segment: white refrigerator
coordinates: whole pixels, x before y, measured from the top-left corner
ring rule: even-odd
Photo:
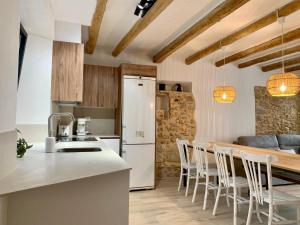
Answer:
[[[122,158],[131,166],[130,179],[130,189],[149,189],[154,188],[155,156],[155,100],[156,80],[155,78],[134,76],[125,75],[122,80]]]

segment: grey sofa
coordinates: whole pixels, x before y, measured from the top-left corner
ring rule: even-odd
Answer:
[[[240,136],[237,140],[236,144],[260,148],[264,148],[284,151],[285,150],[294,150],[296,154],[300,154],[300,135],[296,134],[285,134],[283,135],[272,135],[252,136]]]
[[[239,137],[235,143],[241,145],[254,147],[259,148],[273,149],[278,151],[282,151],[293,150],[296,154],[300,154],[300,135],[290,134],[292,135],[273,135],[251,136],[243,136]],[[283,171],[279,169],[273,169],[273,185],[278,186],[292,184],[295,182],[295,175],[291,172]],[[262,173],[266,174],[266,170],[262,168]],[[244,166],[240,163],[241,168]],[[242,176],[245,174],[240,174],[238,175]],[[243,169],[238,170],[243,172]],[[268,182],[264,181],[265,185]]]

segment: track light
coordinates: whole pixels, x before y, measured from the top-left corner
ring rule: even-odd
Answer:
[[[156,1],[157,0],[141,0],[138,4],[134,12],[134,15],[144,17],[148,11],[153,6]]]

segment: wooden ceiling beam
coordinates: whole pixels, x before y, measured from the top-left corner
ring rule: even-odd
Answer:
[[[283,66],[281,61],[279,62],[274,63],[264,66],[262,66],[261,69],[263,72],[266,72],[281,68],[283,67],[281,66]],[[284,59],[284,64],[285,68],[287,66],[295,65],[296,64],[300,64],[300,57],[296,57],[291,59],[285,60]]]
[[[218,41],[204,49],[203,49],[188,57],[185,61],[187,65],[189,65],[210,54],[216,51],[222,47],[222,46],[226,46],[231,44],[242,38],[247,36],[273,23],[277,21],[277,12],[279,17],[282,17],[287,16],[291,14],[300,9],[300,0],[294,0],[277,10],[269,14],[249,25]]]
[[[280,50],[275,52],[274,52],[252,60],[250,60],[246,62],[242,63],[237,66],[240,68],[244,68],[260,63],[264,62],[281,57],[282,55],[282,51]],[[298,52],[300,52],[300,45],[298,45],[293,47],[285,49],[284,48],[283,56],[289,55]]]
[[[87,54],[91,54],[93,53],[97,43],[99,35],[99,33],[103,17],[105,12],[107,1],[108,0],[98,0],[97,3],[96,7],[92,20],[91,26],[88,28],[89,38],[85,46],[85,51]]]
[[[282,36],[278,36],[278,37],[272,39],[268,41],[253,47],[247,49],[227,57],[226,56],[224,61],[224,59],[218,61],[214,64],[218,67],[223,66],[225,61],[225,64],[235,61],[239,60],[246,57],[259,52],[264,51],[266,50],[282,44]],[[289,42],[300,38],[300,28],[297,29],[292,31],[291,31],[283,35],[284,44]]]
[[[116,57],[140,34],[146,27],[151,24],[151,22],[157,18],[173,1],[174,0],[157,0],[155,3],[143,18],[139,18],[138,20],[130,30],[122,39],[117,45],[114,49],[112,53],[113,56]]]
[[[202,33],[215,24],[242,6],[250,0],[226,0],[215,8],[210,12],[203,18],[202,18],[181,34],[179,36],[164,47],[157,53],[154,55],[153,60],[154,63],[160,63],[173,53]]]
[[[300,65],[297,65],[297,66],[286,68],[285,67],[285,72],[289,72],[300,71]]]

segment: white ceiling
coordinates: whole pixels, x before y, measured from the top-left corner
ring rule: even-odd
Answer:
[[[22,24],[28,32],[34,33],[48,38],[53,38],[54,36],[54,21],[53,19],[51,9],[48,0],[21,0],[20,2],[20,6],[21,20]]]
[[[129,46],[128,50],[146,51],[152,57],[155,53],[196,21],[205,16],[211,10],[224,0],[174,0],[169,7],[140,34]],[[292,0],[252,0],[234,12],[190,42],[176,53],[180,55],[183,61],[188,56],[202,49],[224,37],[245,26],[288,3]],[[103,48],[113,49],[120,40],[129,30],[138,18],[132,14],[139,0],[108,0],[107,9],[104,16],[100,32],[100,36],[98,42],[98,47]],[[278,23],[274,23],[234,43],[226,48],[226,55],[235,53],[268,40],[281,34],[281,28]],[[287,17],[285,25],[285,32],[299,27],[300,15],[300,10]],[[207,57],[209,59],[217,59],[221,58],[222,54],[220,51]],[[292,45],[296,42],[294,42],[287,45]]]
[[[224,0],[174,0],[173,3],[150,24],[130,45],[126,50],[132,50],[145,52],[151,57],[160,49],[189,27],[196,21],[203,17]],[[46,27],[53,26],[53,20],[57,20],[85,25],[90,25],[95,8],[97,0],[21,0],[21,14],[22,22],[32,30],[37,30],[47,33]],[[284,5],[292,0],[252,0],[213,26],[175,53],[184,60],[188,56],[249,24]],[[107,6],[101,28],[97,47],[112,51],[113,49],[121,39],[131,28],[138,18],[132,14],[139,0],[108,0]],[[226,48],[226,56],[258,44],[281,34],[281,28],[278,23],[274,23],[234,43]],[[300,10],[287,17],[285,25],[285,31],[289,31],[299,27],[300,15]],[[220,59],[223,54],[219,51],[206,57],[206,59],[211,60]],[[272,51],[281,47],[278,47],[252,56],[242,60],[241,62]],[[294,45],[300,42],[299,40],[288,44],[288,46]]]
[[[54,27],[55,21],[61,21],[84,25],[90,26],[92,18],[94,13],[97,1],[98,0],[20,0],[21,10],[21,23],[25,26],[26,30],[32,33],[52,39],[54,38]]]
[[[91,19],[95,10],[97,0],[49,0],[50,4],[53,14],[55,20],[63,21],[73,23],[80,24],[88,26],[91,24]]]
[[[175,0],[168,8],[160,14],[158,18],[151,23],[137,38],[132,44],[131,42],[129,49],[142,50],[152,50],[171,36],[177,35],[178,30],[183,26],[200,12],[206,10],[212,2],[222,2],[222,0],[214,0],[216,1],[208,0],[184,0],[186,1],[179,0]],[[98,44],[103,47],[113,48],[130,29],[138,19],[133,13],[139,0],[109,0],[102,23],[100,34],[101,34]]]

